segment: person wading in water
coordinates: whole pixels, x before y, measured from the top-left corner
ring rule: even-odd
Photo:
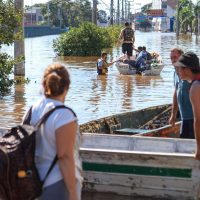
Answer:
[[[99,60],[98,58],[97,67],[97,71],[98,75],[106,75],[108,72],[108,67],[112,65],[114,65],[112,64],[116,61],[109,63],[107,63],[107,52],[106,54],[105,52],[101,54],[101,58]]]

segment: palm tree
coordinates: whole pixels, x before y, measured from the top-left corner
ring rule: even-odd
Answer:
[[[192,35],[193,30],[193,26],[192,26],[194,18],[195,18],[194,13],[194,5],[192,1],[190,0],[180,0],[180,7],[176,9],[179,9],[179,13],[180,29],[181,33],[186,34],[188,31],[188,27],[190,30]]]
[[[200,15],[199,16],[200,9],[200,0],[194,5],[194,14],[195,18],[193,20],[193,29],[196,35],[199,35],[199,26],[200,20],[199,22],[200,18],[199,19]]]
[[[179,0],[178,3],[177,10],[177,14],[176,18],[177,22],[177,33],[180,33],[179,32],[179,28],[181,33],[185,34],[189,31],[187,30],[190,29],[192,35],[193,29],[193,22],[195,17],[194,14],[194,5],[192,1],[193,0]],[[177,34],[178,37],[179,34]]]

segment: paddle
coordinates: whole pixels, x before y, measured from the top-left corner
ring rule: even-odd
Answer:
[[[174,126],[170,125],[167,125],[163,127],[147,131],[147,132],[136,134],[133,136],[143,136],[160,137],[169,137],[178,138],[180,135],[180,130],[181,122],[179,121],[180,122],[176,122]]]

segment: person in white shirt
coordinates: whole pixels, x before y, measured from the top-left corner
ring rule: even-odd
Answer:
[[[54,111],[40,128],[36,135],[36,150],[35,155],[36,165],[38,169],[41,180],[43,180],[56,154],[59,159],[48,176],[44,184],[42,194],[39,200],[81,200],[81,185],[82,181],[81,170],[81,162],[79,158],[79,154],[80,134],[76,116],[71,109],[60,108]],[[48,66],[44,73],[43,80],[44,97],[43,97],[32,106],[32,111],[30,124],[35,125],[47,112],[55,107],[55,106],[64,105],[65,100],[70,84],[70,78],[67,70],[63,65],[56,63]]]

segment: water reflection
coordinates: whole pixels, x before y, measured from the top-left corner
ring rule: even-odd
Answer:
[[[22,118],[24,113],[24,108],[26,103],[25,90],[25,85],[23,84],[15,84],[14,89],[14,94],[13,98],[14,102],[13,107],[13,112],[16,114],[12,117],[15,117],[15,120],[13,121],[21,121]]]
[[[136,38],[135,47],[142,46],[146,46],[149,51],[156,51],[161,54],[165,66],[160,76],[125,76],[119,74],[115,66],[110,67],[108,76],[97,76],[96,69],[96,62],[99,57],[56,57],[52,47],[52,41],[58,36],[49,36],[26,39],[25,43],[26,49],[26,76],[32,81],[26,85],[13,87],[10,93],[0,100],[0,125],[4,127],[12,126],[14,124],[20,121],[26,109],[28,109],[41,95],[41,81],[43,72],[47,65],[55,61],[59,61],[66,64],[70,72],[72,83],[66,103],[72,107],[78,115],[80,123],[93,119],[109,115],[143,108],[167,103],[171,103],[173,90],[173,75],[174,69],[171,65],[169,58],[170,49],[178,46],[184,50],[192,50],[200,55],[200,51],[198,46],[196,43],[196,37],[194,36],[180,37],[178,42],[174,33],[166,33],[154,32],[148,33],[136,32]],[[121,47],[117,47],[112,50],[109,50],[109,60],[114,60],[121,55]],[[8,52],[13,56],[13,46],[9,47],[4,47],[3,50]]]

